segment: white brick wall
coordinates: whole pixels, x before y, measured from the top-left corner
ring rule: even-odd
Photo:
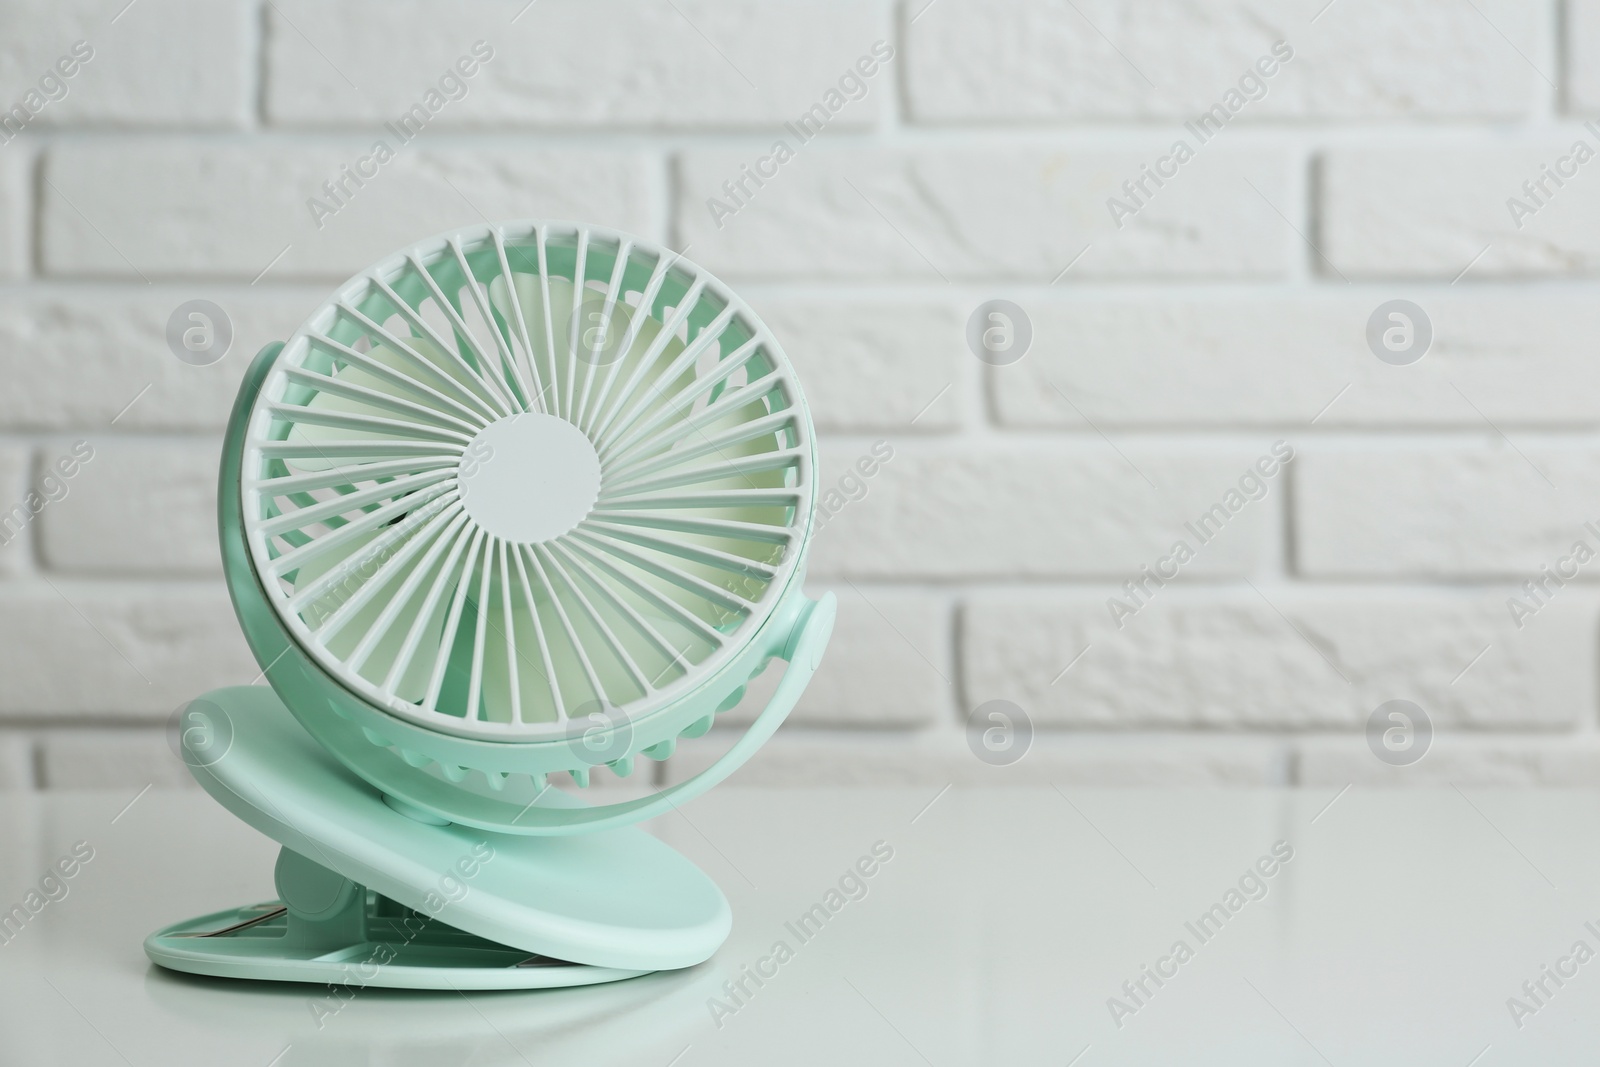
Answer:
[[[1331,269],[1349,279],[1395,277],[1450,281],[1469,268],[1479,277],[1573,276],[1593,273],[1600,261],[1600,207],[1587,186],[1600,176],[1600,168],[1568,162],[1574,144],[1583,139],[1592,151],[1600,146],[1600,139],[1574,122],[1563,133],[1506,143],[1500,138],[1475,138],[1464,144],[1455,139],[1430,146],[1336,149],[1328,154],[1321,169],[1325,247]],[[1545,165],[1575,172],[1559,187],[1547,179],[1546,194],[1525,192],[1523,183],[1539,178]],[[1518,198],[1532,213],[1513,212],[1507,201]]]
[[[1595,59],[1600,52],[1600,5],[1593,0],[1569,0],[1566,9],[1567,24],[1566,59],[1570,73],[1567,87],[1569,104],[1574,111],[1586,115],[1600,114],[1600,69],[1596,68]]]
[[[1198,516],[1225,494],[1268,444],[1256,449],[1208,446],[1170,452],[1130,446],[1119,450],[1099,438],[1028,444],[996,443],[978,447],[958,439],[927,443],[913,439],[891,444],[895,452],[866,483],[865,496],[844,506],[817,534],[810,567],[821,576],[984,578],[1123,576],[1157,560]],[[1280,526],[1278,493],[1257,502],[1234,518],[1215,540],[1200,549],[1187,571],[1194,576],[1236,576],[1252,572],[1271,551],[1272,531]],[[820,460],[823,487],[833,487],[872,446],[864,442],[828,444]]]
[[[1405,595],[1380,589],[1321,589],[1271,585],[1219,594],[1169,588],[1118,630],[1101,596],[1041,599],[986,597],[972,601],[962,619],[962,666],[970,706],[1003,697],[1030,709],[1036,723],[1118,729],[1192,727],[1212,729],[1359,728],[1376,705],[1398,696],[1423,704],[1439,729],[1574,728],[1592,714],[1596,688],[1586,665],[1596,638],[1594,594],[1575,591],[1544,609],[1519,632],[1499,597],[1437,593]]]
[[[540,3],[526,8],[526,0],[475,0],[443,6],[423,0],[367,0],[331,5],[311,0],[286,0],[269,10],[267,115],[275,125],[339,126],[392,120],[418,102],[422,94],[481,39],[490,58],[466,79],[466,94],[441,110],[436,121],[449,126],[576,127],[605,129],[724,128],[765,130],[808,109],[826,86],[879,40],[891,38],[887,5],[880,0],[813,0],[764,4],[693,0],[662,4],[646,0],[588,0],[582,3]],[[850,108],[835,120],[841,125],[869,126],[884,109],[880,99]]]
[[[5,510],[0,512],[0,576],[9,577],[16,576],[27,568],[32,540],[28,526],[19,528],[17,514],[11,511],[13,505],[25,502],[25,495],[31,479],[30,454],[26,449],[11,446],[0,448],[0,500],[6,501]]]
[[[29,204],[27,157],[17,150],[0,147],[0,280],[10,281],[24,276],[28,268],[30,242],[29,237],[30,222],[28,214]]]
[[[1478,443],[1443,446],[1388,445],[1323,452],[1305,449],[1298,474],[1297,551],[1302,570],[1308,575],[1454,578],[1523,578],[1568,553],[1577,539],[1597,540],[1582,524],[1600,518],[1600,473],[1592,447],[1519,448],[1511,441],[1493,437]]]
[[[1505,0],[1480,4],[1488,18],[1449,0],[1345,0],[1337,16],[1308,23],[1319,7],[1268,2],[1169,3],[1153,0],[944,0],[911,23],[908,48],[911,115],[932,122],[1121,120],[1188,118],[1207,108],[1279,39],[1293,47],[1292,59],[1272,77],[1253,116],[1280,118],[1517,118],[1532,108],[1537,78],[1496,29],[1525,52],[1537,52],[1542,19],[1538,5]]]
[[[951,597],[935,593],[906,592],[863,584],[837,586],[817,584],[817,589],[832,588],[839,600],[839,615],[830,651],[794,710],[792,722],[809,727],[926,729],[948,723],[957,706],[956,673],[953,652]],[[728,715],[728,724],[746,723],[761,706],[782,673],[776,663],[766,676],[751,685],[747,701]]]
[[[113,784],[141,788],[150,784],[162,788],[189,788],[194,786],[194,780],[181,760],[169,746],[163,731],[105,728],[96,730],[54,730],[44,732],[40,738],[40,774],[43,787],[51,789],[102,789]]]
[[[0,13],[0,37],[9,43],[0,61],[0,78],[8,108],[50,71],[60,74],[74,66],[55,67],[62,56],[89,57],[65,80],[66,94],[48,104],[34,121],[44,126],[207,127],[237,128],[247,122],[254,88],[250,61],[254,5],[246,0],[141,0],[136,8],[90,0],[13,0]],[[82,40],[88,46],[74,53],[73,46]]]
[[[270,339],[287,337],[323,295],[318,289],[225,287],[208,284],[192,286],[80,287],[39,296],[24,290],[0,296],[0,379],[12,387],[0,391],[0,424],[9,430],[81,431],[93,438],[112,431],[219,431],[225,426],[238,385],[251,357]],[[164,338],[168,318],[179,305],[193,298],[208,298],[227,308],[236,336],[227,358],[206,368],[175,360]]]
[[[761,301],[762,314],[799,373],[819,431],[906,433],[946,431],[962,425],[962,406],[946,391],[959,382],[971,392],[978,369],[964,343],[965,309],[952,300],[861,300],[842,294],[829,300],[772,298]]]
[[[1290,159],[1280,150],[1212,147],[1191,162],[1178,181],[1118,230],[1104,204],[1108,193],[1169,147],[1167,140],[1147,139],[1131,150],[1113,151],[1001,145],[975,150],[899,152],[798,144],[795,156],[731,218],[715,216],[706,202],[760,152],[694,152],[685,157],[680,171],[677,226],[693,257],[729,278],[890,278],[927,283],[961,279],[997,279],[1047,284],[1092,244],[1073,271],[1082,278],[1273,278],[1285,275],[1293,249],[1281,219],[1244,183],[1251,182],[1274,204],[1286,203]]]
[[[51,570],[69,574],[114,574],[148,576],[221,573],[217,534],[216,472],[222,455],[219,440],[196,437],[174,444],[119,440],[96,447],[93,458],[68,485],[69,493],[39,516],[43,563]],[[70,451],[64,442],[45,454],[45,465]]]
[[[1586,291],[1531,293],[1518,288],[1484,290],[1457,286],[1417,293],[1435,331],[1432,349],[1422,362],[1400,368],[1375,360],[1363,337],[1367,317],[1396,294],[1384,287],[1339,285],[1314,293],[1234,289],[1201,297],[1162,293],[1061,293],[1027,303],[1034,327],[1034,346],[1023,362],[990,370],[997,416],[1005,426],[1082,430],[1084,419],[1061,399],[1052,381],[1097,425],[1148,428],[1281,427],[1288,439],[1303,443],[1316,427],[1489,429],[1485,417],[1496,425],[1552,428],[1594,425],[1598,414],[1591,398],[1600,390],[1600,365],[1591,354],[1600,333],[1600,308]]]
[[[6,588],[0,596],[0,667],[8,683],[0,692],[0,720],[51,722],[76,718],[162,722],[178,707],[208,689],[252,683],[260,674],[241,637],[221,583],[129,582],[98,586],[57,577]]]
[[[394,148],[396,155],[333,216],[315,219],[306,200],[324,196],[321,186],[371,152],[372,138],[347,137],[313,145],[198,143],[163,136],[133,143],[68,142],[49,151],[43,174],[48,185],[42,210],[45,273],[64,277],[109,276],[135,280],[160,277],[236,278],[250,283],[269,270],[275,278],[321,277],[341,281],[370,261],[431,234],[479,217],[604,217],[621,229],[649,233],[660,227],[649,197],[652,164],[643,153],[623,151],[551,151],[523,148],[436,150],[410,145]]]
[[[841,490],[813,548],[811,584],[840,596],[839,636],[791,723],[739,780],[770,783],[1083,784],[1593,783],[1600,772],[1600,559],[1558,586],[1541,576],[1583,540],[1600,552],[1600,390],[1600,159],[1570,162],[1576,141],[1600,152],[1600,0],[788,0],[469,0],[463,3],[284,0],[19,1],[0,11],[0,113],[22,104],[78,39],[95,51],[0,147],[0,516],[28,503],[29,484],[77,440],[96,456],[0,555],[0,789],[182,783],[160,728],[175,707],[205,689],[256,677],[218,575],[213,519],[216,445],[242,371],[261,345],[289,334],[331,284],[398,246],[483,217],[581,217],[669,242],[737,286],[766,317],[799,368],[821,434],[824,486]],[[1297,456],[1164,586],[1142,578],[1277,440]],[[1363,728],[1376,706],[1397,697],[1423,705],[1438,733],[1423,763],[1393,769],[1372,756]],[[168,315],[194,297],[222,304],[236,329],[229,357],[206,369],[179,363],[164,341]],[[1030,752],[1012,767],[988,767],[968,748],[967,714],[991,699],[1016,702],[1036,729]],[[980,302],[999,297],[1025,308],[1033,343],[1020,363],[987,367],[967,349],[967,320]],[[1379,361],[1365,338],[1375,308],[1400,297],[1424,308],[1434,339],[1420,363]],[[397,155],[318,227],[306,201],[383,139]],[[772,675],[711,736],[684,746],[659,778],[678,781],[709,763],[776,683]],[[452,96],[410,144],[386,127],[433,88]],[[758,187],[727,190],[780,139],[794,154]],[[840,106],[814,138],[784,127],[833,93]],[[1237,113],[1203,143],[1186,124],[1219,103]],[[1141,607],[1119,628],[1106,603],[1142,579]],[[480,39],[493,54],[457,83],[440,79]],[[840,481],[880,441],[894,454],[861,483]],[[1195,152],[1158,184],[1147,176],[1182,138]],[[1281,40],[1294,55],[1255,67]]]

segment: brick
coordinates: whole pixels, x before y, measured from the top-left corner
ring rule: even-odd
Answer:
[[[65,143],[49,151],[45,172],[60,192],[44,198],[42,225],[45,270],[50,274],[204,278],[341,279],[430,233],[487,219],[546,218],[602,219],[619,229],[650,234],[657,225],[648,190],[649,166],[644,156],[629,152],[447,149],[436,152],[390,144],[397,154],[330,216],[315,219],[306,202],[324,196],[321,186],[372,153],[373,139],[311,145],[214,144],[155,139],[131,144]],[[177,156],[187,161],[181,170],[171,166]]]
[[[1254,590],[1203,591],[1163,588],[1118,630],[1105,599],[1085,593],[975,597],[961,617],[962,669],[970,706],[1001,698],[1017,703],[1040,725],[1124,729],[1200,728],[1209,729],[1362,729],[1375,707],[1392,698],[1412,699],[1443,729],[1565,728],[1594,718],[1595,596],[1571,591],[1516,630],[1498,590],[1469,595],[1424,594],[1369,587],[1332,591],[1266,585]]]
[[[859,476],[855,463],[871,457],[871,442],[823,442],[819,506],[830,509],[816,535],[810,567],[813,575],[904,579],[914,577],[946,578],[1080,576],[1130,578],[1168,553],[1180,536],[1197,541],[1184,527],[1225,497],[1269,443],[1254,449],[1200,445],[1166,451],[1125,443],[1119,449],[1098,439],[1046,444],[985,443],[891,440],[892,453],[869,478]],[[1183,569],[1185,576],[1236,576],[1249,573],[1268,556],[1278,522],[1282,485],[1272,484],[1264,498],[1248,503],[1202,546]]]
[[[13,280],[23,278],[29,272],[31,222],[30,218],[29,167],[30,159],[19,146],[0,146],[0,280]]]
[[[819,101],[877,40],[890,38],[887,4],[832,0],[803,4],[772,4],[754,0],[681,0],[668,6],[643,0],[603,0],[579,4],[509,4],[479,0],[442,7],[419,0],[397,3],[368,0],[331,6],[308,0],[282,0],[268,9],[267,109],[274,124],[321,124],[394,121],[438,85],[441,76],[480,39],[494,54],[466,83],[466,96],[444,103],[430,123],[453,126],[766,129],[795,118]],[[842,105],[828,126],[859,127],[873,123],[888,99],[892,64],[869,79],[865,96]]]
[[[1405,766],[1392,766],[1377,759],[1363,740],[1331,739],[1304,743],[1297,755],[1297,782],[1304,786],[1341,788],[1345,786],[1446,787],[1453,785],[1592,788],[1600,779],[1600,745],[1593,736],[1546,738],[1464,738],[1435,736],[1431,747],[1418,762]]]
[[[1583,523],[1600,519],[1593,500],[1600,489],[1600,458],[1592,447],[1554,449],[1512,445],[1493,437],[1482,446],[1413,445],[1306,451],[1296,468],[1296,557],[1300,573],[1317,576],[1529,577],[1567,553],[1579,538],[1600,551],[1600,537],[1583,529]]]
[[[1595,413],[1588,399],[1600,391],[1600,368],[1591,357],[1592,337],[1600,333],[1600,310],[1586,293],[1461,292],[1417,294],[1433,330],[1433,346],[1418,363],[1398,367],[1379,361],[1365,343],[1366,320],[1395,295],[1388,290],[1265,299],[1258,293],[1217,294],[1204,299],[1094,294],[1023,302],[1035,332],[1032,347],[1023,361],[989,371],[997,414],[1007,426],[1079,427],[1083,420],[1055,391],[1058,387],[1096,424],[1139,426],[1283,425],[1292,439],[1315,426],[1454,426],[1482,429],[1485,416],[1497,425],[1594,425]]]
[[[30,738],[22,733],[0,733],[0,793],[32,790],[34,786],[34,746]]]
[[[1282,277],[1297,239],[1263,195],[1281,210],[1288,208],[1288,158],[1276,149],[1218,147],[1200,154],[1119,229],[1106,205],[1123,181],[1138,177],[1140,165],[1158,159],[1171,143],[1162,139],[1142,151],[1017,148],[913,152],[824,150],[796,143],[794,157],[785,164],[730,217],[711,205],[725,181],[737,178],[750,153],[711,151],[689,153],[682,163],[678,186],[679,228],[688,255],[727,277],[853,279],[889,277],[928,281],[1001,278],[1050,283],[1084,251],[1068,278],[1195,277]]]
[[[0,379],[16,386],[0,392],[0,429],[92,430],[115,426],[117,430],[220,430],[227,422],[241,378],[257,351],[271,340],[284,340],[328,294],[323,289],[259,290],[220,289],[208,285],[176,289],[164,287],[135,293],[86,291],[74,298],[27,295],[0,297]],[[180,305],[195,298],[211,299],[226,311],[235,333],[230,351],[220,362],[202,368],[177,360],[166,343],[166,322]]]
[[[960,309],[950,304],[924,301],[779,299],[757,300],[758,310],[796,367],[818,429],[846,431],[895,430],[939,431],[957,428],[962,422],[959,394],[965,391],[977,364],[964,344],[965,321]]]
[[[30,455],[27,449],[7,446],[0,448],[0,577],[11,577],[27,569],[33,540],[32,529],[34,520],[28,506],[27,494],[30,476]],[[27,520],[14,509],[20,503],[27,512]]]
[[[931,801],[945,785],[1007,787],[1053,784],[1064,786],[1117,785],[1176,786],[1263,785],[1281,783],[1283,761],[1275,746],[1265,739],[1098,738],[1087,741],[1040,735],[1019,762],[999,768],[977,760],[961,733],[884,734],[805,731],[785,729],[727,781],[731,786],[780,787],[850,786],[854,787],[925,786]],[[719,731],[697,741],[684,743],[667,764],[668,781],[675,784],[697,774],[724,753],[734,738]],[[906,815],[917,814],[914,804]]]
[[[1600,164],[1561,163],[1581,140],[1592,153],[1600,150],[1600,137],[1575,125],[1564,139],[1416,149],[1354,148],[1329,152],[1321,164],[1322,252],[1344,278],[1431,278],[1451,281],[1464,273],[1470,279],[1579,275],[1592,273],[1600,262],[1600,206],[1585,188],[1600,179]],[[1576,171],[1559,189],[1549,180],[1537,204],[1522,187],[1540,176],[1545,165]]]
[[[834,633],[822,663],[791,714],[789,722],[809,726],[840,726],[856,728],[921,727],[948,720],[954,702],[950,604],[945,598],[914,591],[844,585],[835,589],[840,611]],[[776,663],[751,685],[740,707],[717,717],[719,725],[744,725],[765,707],[782,674],[783,664]],[[808,587],[809,595],[820,596],[824,587]]]
[[[1545,21],[1541,7],[1504,1],[1479,4],[1483,14],[1449,0],[1345,0],[1308,25],[1310,13],[1264,1],[1179,5],[1153,0],[942,0],[935,6],[914,0],[904,53],[912,117],[925,122],[1066,121],[1089,119],[1189,119],[1214,105],[1277,40],[1289,43],[1294,55],[1258,88],[1246,86],[1254,98],[1239,110],[1237,119],[1517,117],[1528,113],[1543,82],[1519,53],[1536,56]]]
[[[151,785],[158,789],[197,787],[194,779],[181,759],[172,750],[162,729],[139,729],[57,730],[45,732],[41,739],[42,788],[50,790],[120,789],[135,792]]]
[[[93,586],[57,580],[54,587],[32,585],[0,586],[0,675],[9,680],[0,695],[0,718],[84,717],[161,722],[182,704],[209,689],[252,682],[261,670],[245,646],[225,591],[218,584],[131,584],[119,587]]]
[[[84,443],[93,453],[72,478],[55,480],[65,494],[41,513],[39,535],[42,559],[51,570],[64,573],[141,575],[221,573],[217,538],[217,473],[220,462],[220,443],[210,438],[177,443],[114,440]],[[47,467],[77,452],[63,442],[42,454],[40,477]]]
[[[0,11],[0,38],[11,43],[0,60],[0,84],[7,86],[6,108],[23,99],[79,41],[86,41],[94,52],[65,83],[67,95],[45,104],[29,127],[89,124],[128,126],[194,125],[241,126],[249,112],[254,68],[250,42],[254,5],[241,0],[143,0],[123,12],[95,0],[15,0]]]

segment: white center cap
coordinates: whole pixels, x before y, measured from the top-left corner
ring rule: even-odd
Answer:
[[[462,502],[469,516],[490,534],[511,542],[534,543],[546,541],[567,533],[588,515],[598,498],[602,478],[598,454],[584,433],[572,424],[554,415],[524,412],[488,425],[470,444],[462,458],[459,477]]]

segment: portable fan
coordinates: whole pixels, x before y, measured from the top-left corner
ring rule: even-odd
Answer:
[[[286,342],[264,348],[246,374],[224,443],[219,522],[226,576],[243,631],[271,686],[223,689],[195,701],[180,718],[183,757],[200,783],[229,810],[280,843],[276,902],[203,917],[151,935],[146,953],[163,967],[221,976],[429,988],[502,988],[586,984],[697,964],[715,952],[732,925],[726,898],[706,875],[631,823],[663,813],[726,778],[779,727],[817,666],[833,627],[834,599],[808,600],[801,589],[816,492],[811,417],[790,365],[762,322],[718,280],[671,252],[625,234],[586,225],[524,222],[453,230],[388,258],[344,283]],[[598,766],[624,777],[708,729],[775,657],[788,663],[768,706],[723,758],[689,781],[630,800],[592,806],[549,783],[558,773],[585,787]]]

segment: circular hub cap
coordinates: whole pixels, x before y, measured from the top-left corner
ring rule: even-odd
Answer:
[[[601,488],[601,467],[597,453],[586,435],[570,422],[546,413],[524,413],[494,422],[477,435],[462,457],[459,478],[462,504],[470,517],[491,535],[513,543],[541,543],[570,532],[590,514]]]

